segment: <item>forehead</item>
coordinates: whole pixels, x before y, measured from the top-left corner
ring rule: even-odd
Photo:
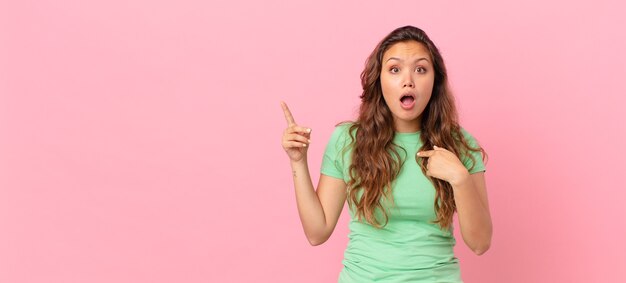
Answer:
[[[429,50],[427,49],[425,45],[419,42],[411,40],[412,41],[404,41],[395,43],[386,50],[383,55],[383,62],[385,62],[392,57],[400,59],[425,58],[431,59]]]

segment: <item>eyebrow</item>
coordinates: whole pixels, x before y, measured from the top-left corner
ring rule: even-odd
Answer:
[[[402,62],[405,61],[399,58],[394,57],[390,57],[386,62],[385,60],[385,63],[393,59],[393,60],[397,60]],[[417,59],[413,62],[415,63],[418,62],[422,60],[425,60],[429,62],[430,61],[426,58],[425,57]]]

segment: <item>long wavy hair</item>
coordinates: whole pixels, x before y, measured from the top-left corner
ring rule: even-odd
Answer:
[[[365,67],[361,75],[362,92],[358,119],[351,125],[349,130],[353,152],[351,164],[349,168],[350,180],[348,184],[348,203],[355,211],[359,221],[365,220],[376,228],[381,228],[388,223],[387,212],[383,203],[384,198],[393,201],[391,190],[391,183],[398,175],[404,161],[399,151],[403,148],[393,143],[395,128],[392,114],[383,97],[380,79],[383,55],[391,46],[398,42],[415,41],[421,43],[429,50],[435,71],[434,84],[430,100],[422,114],[420,138],[423,144],[420,150],[430,150],[435,145],[448,149],[460,158],[467,155],[475,161],[468,151],[480,151],[485,158],[485,151],[479,146],[472,148],[462,134],[453,97],[449,89],[446,69],[441,55],[435,45],[421,29],[411,26],[405,26],[394,30],[378,44],[366,61]],[[436,195],[434,205],[436,216],[434,222],[446,230],[450,227],[456,207],[452,188],[449,183],[426,175],[427,158],[415,158],[421,169],[436,189]],[[381,221],[376,215],[378,209],[385,220]]]

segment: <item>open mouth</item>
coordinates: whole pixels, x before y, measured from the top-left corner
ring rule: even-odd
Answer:
[[[400,97],[401,104],[405,107],[410,107],[415,103],[415,99],[414,95],[410,94],[405,94]]]

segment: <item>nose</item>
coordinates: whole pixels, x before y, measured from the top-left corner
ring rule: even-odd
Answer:
[[[412,75],[410,73],[406,75],[405,74],[403,81],[403,87],[408,87],[413,88],[415,86],[414,84]]]

